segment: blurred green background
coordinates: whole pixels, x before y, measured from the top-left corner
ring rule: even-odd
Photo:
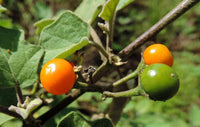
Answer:
[[[195,127],[200,127],[200,4],[198,4],[159,33],[157,41],[163,43],[169,47],[173,54],[175,60],[173,67],[177,72],[179,74],[181,83],[179,91],[175,97],[165,102],[155,102],[143,97],[132,97],[128,104],[126,106],[117,127]],[[133,41],[141,34],[154,24],[178,4],[182,0],[135,0],[134,2],[122,10],[119,11],[116,18],[113,49],[117,52]],[[27,40],[32,43],[37,43],[39,36],[35,34],[34,23],[44,18],[50,18],[56,15],[64,9],[69,9],[73,11],[80,4],[81,0],[0,0],[1,4],[9,10],[0,14],[0,26],[8,28],[20,28],[24,30],[26,39]],[[79,108],[85,104],[94,108],[94,112],[103,112],[108,104],[111,102],[111,98],[101,102],[101,94],[97,93],[87,93],[80,98],[69,107],[70,110],[76,110],[73,108]],[[61,118],[58,114],[58,119]],[[96,21],[93,25],[95,26]]]

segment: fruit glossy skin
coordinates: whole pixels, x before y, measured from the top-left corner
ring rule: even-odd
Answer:
[[[140,80],[141,85],[144,90],[149,96],[151,99],[156,100],[164,101],[171,98],[172,97],[176,94],[179,88],[179,80],[178,76],[174,70],[168,66],[164,64],[154,64],[147,66],[142,72],[140,76]]]
[[[171,66],[173,65],[173,57],[171,53],[167,47],[165,45],[161,44],[152,44],[154,45],[149,45],[151,46],[147,47],[143,53],[143,57],[146,65],[149,65],[157,63],[161,63]]]
[[[50,93],[56,95],[60,95],[68,93],[72,88],[75,82],[76,78],[76,76],[72,66],[69,62],[63,59],[56,58],[49,61],[43,66],[41,71],[40,73],[40,77],[41,83],[46,90]]]

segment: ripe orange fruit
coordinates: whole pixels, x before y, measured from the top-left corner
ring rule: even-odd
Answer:
[[[152,44],[154,45],[149,45],[151,46],[147,47],[143,53],[143,57],[146,65],[150,65],[156,63],[161,63],[171,66],[173,65],[173,57],[171,53],[167,47],[165,45],[161,44]]]
[[[72,88],[75,82],[76,78],[76,76],[72,66],[69,62],[63,59],[56,58],[49,61],[43,66],[41,71],[40,73],[40,77],[41,83],[46,90],[50,93],[56,95],[60,95],[68,93]]]

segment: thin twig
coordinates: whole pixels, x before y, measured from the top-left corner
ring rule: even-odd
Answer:
[[[132,54],[136,48],[137,48],[149,40],[157,34],[169,24],[175,20],[182,15],[192,7],[197,4],[200,0],[183,0],[182,2],[171,11],[167,14],[159,21],[148,30],[144,33],[122,50],[121,51],[119,54],[121,57],[122,58],[126,57]]]
[[[60,111],[64,109],[64,108],[70,104],[79,97],[83,94],[84,94],[84,91],[79,89],[78,89],[74,91],[70,94],[64,99],[62,101],[52,108],[47,112],[38,118],[36,119],[41,121],[41,124],[43,124],[48,120],[55,115]]]
[[[103,45],[99,37],[96,32],[93,28],[93,27],[90,26],[90,34],[94,42],[95,42],[99,45],[103,47]]]
[[[103,47],[97,43],[92,41],[90,41],[89,44],[97,48],[99,52],[104,56],[102,56],[102,60],[106,61],[104,60],[107,60],[105,58],[109,59],[108,58],[109,55]],[[104,58],[103,59],[103,57],[104,57]]]
[[[102,49],[104,51],[105,50],[101,41],[95,30],[91,27],[90,28],[90,34],[94,42],[91,43],[95,43],[92,45],[94,46],[101,51]],[[104,53],[100,52],[101,57],[102,61],[106,60],[107,57],[106,57]]]
[[[116,97],[114,98],[124,97],[139,96],[144,96],[145,94],[145,92],[143,91],[144,90],[139,87],[136,87],[136,88],[125,91],[117,92],[113,92],[105,91],[103,94],[104,97],[105,95],[105,98],[110,97]]]
[[[125,82],[126,82],[131,79],[135,78],[139,75],[138,74],[142,69],[143,68],[145,67],[145,64],[142,58],[141,61],[138,66],[136,70],[133,72],[129,74],[124,77],[113,83],[113,87],[115,87],[119,85],[124,83]]]

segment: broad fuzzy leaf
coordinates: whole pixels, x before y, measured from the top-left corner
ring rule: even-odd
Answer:
[[[31,45],[32,44],[27,44],[24,40],[23,32],[17,30],[7,29],[0,27],[0,39],[1,37],[0,44],[0,60],[1,58],[0,65],[0,89],[3,88],[13,87],[16,83],[18,83],[23,87],[29,86],[33,84],[33,83],[37,81],[38,77],[37,73],[38,69],[39,62],[43,54],[43,52],[39,46]]]
[[[14,117],[1,113],[0,114],[0,126],[6,122],[10,120],[14,119]]]
[[[80,49],[85,46],[89,43],[87,39],[86,39],[89,35],[89,25],[74,14],[70,11],[66,11],[57,18],[54,22],[43,29],[40,36],[40,42],[41,46],[45,49],[44,63],[56,57],[63,58],[65,58],[74,53],[75,51]]]

